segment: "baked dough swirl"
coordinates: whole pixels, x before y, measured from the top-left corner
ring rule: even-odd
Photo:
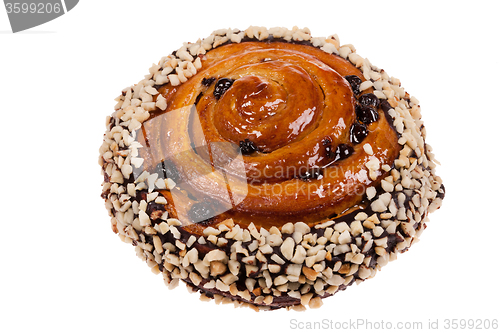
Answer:
[[[253,222],[257,228],[264,227],[281,226],[285,223],[303,221],[311,226],[332,216],[340,216],[361,202],[366,187],[378,185],[388,173],[383,171],[371,176],[364,165],[375,158],[379,164],[392,165],[401,148],[395,130],[378,104],[378,98],[370,107],[376,121],[370,122],[356,115],[362,105],[357,98],[370,93],[355,94],[350,83],[344,78],[353,76],[365,82],[360,70],[339,56],[329,54],[310,46],[280,42],[227,44],[208,52],[203,59],[203,69],[180,87],[164,86],[158,90],[167,101],[166,116],[159,115],[145,122],[141,142],[149,141],[148,151],[144,153],[147,168],[151,170],[166,157],[170,165],[175,167],[198,196],[226,202],[227,180],[219,173],[212,173],[213,177],[202,177],[212,172],[206,149],[201,149],[201,154],[191,147],[210,147],[214,143],[228,142],[238,146],[250,141],[256,150],[244,156],[246,181],[231,182],[230,195],[240,197],[239,203],[230,210],[203,222],[208,226],[232,218],[243,227]],[[175,210],[174,200],[169,200],[171,212],[178,217],[177,210],[182,210],[183,222],[190,225],[189,213],[184,209],[197,203],[187,197],[178,201],[185,204]],[[241,163],[214,163],[224,165],[226,174],[241,176]],[[362,148],[365,142],[377,148],[369,154]],[[353,133],[360,126],[364,132],[360,138],[353,139]],[[211,154],[213,159],[228,157],[220,152]],[[163,191],[165,197],[170,198],[170,191]]]
[[[111,218],[112,229],[125,242],[133,244],[139,257],[171,287],[181,280],[207,298],[263,309],[319,307],[323,299],[352,284],[374,277],[377,271],[410,247],[425,229],[429,213],[440,207],[445,193],[430,146],[425,141],[425,132],[418,100],[404,91],[399,81],[357,54],[352,44],[341,45],[336,34],[325,38],[312,37],[308,29],[297,29],[251,27],[246,30],[222,29],[195,43],[188,43],[150,68],[149,73],[138,84],[125,88],[117,99],[114,113],[108,119],[99,159],[104,177],[102,195]]]

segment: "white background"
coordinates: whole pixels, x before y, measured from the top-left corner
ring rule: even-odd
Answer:
[[[446,319],[499,319],[498,245],[500,234],[498,207],[498,138],[500,121],[498,32],[500,28],[495,1],[366,1],[307,1],[299,2],[245,1],[121,1],[82,1],[69,13],[53,21],[18,34],[11,34],[5,9],[0,6],[0,71],[1,153],[0,328],[0,332],[149,332],[294,331],[291,319],[301,323],[327,320],[342,322],[368,320],[375,324],[420,321],[425,329],[431,319],[443,330]],[[113,111],[114,99],[123,88],[139,81],[151,65],[186,42],[205,37],[218,28],[246,28],[250,25],[310,27],[313,36],[339,35],[341,43],[353,43],[359,54],[401,81],[404,88],[419,99],[428,135],[427,139],[442,165],[438,170],[448,191],[442,209],[433,214],[420,242],[380,271],[375,278],[326,299],[322,308],[301,313],[283,310],[256,313],[250,309],[202,302],[182,286],[172,291],[136,257],[133,247],[123,243],[113,234],[100,192],[102,178],[97,161],[106,116]]]

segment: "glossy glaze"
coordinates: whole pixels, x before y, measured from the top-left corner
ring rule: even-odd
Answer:
[[[389,124],[384,113],[374,109],[377,118],[363,126],[361,135],[355,108],[357,101],[350,84],[344,77],[355,75],[364,80],[359,70],[340,57],[325,53],[313,47],[279,42],[265,43],[246,42],[238,44],[229,44],[210,51],[202,58],[203,68],[185,83],[175,88],[165,85],[159,89],[167,100],[167,111],[145,122],[139,139],[149,146],[140,153],[145,159],[144,169],[150,169],[166,158],[173,163],[186,182],[185,207],[174,206],[169,199],[172,216],[188,216],[190,208],[198,202],[196,197],[208,196],[215,200],[228,200],[234,204],[231,209],[203,224],[186,226],[190,231],[202,230],[205,225],[215,224],[230,217],[243,226],[251,222],[259,226],[279,226],[288,222],[305,221],[312,225],[333,215],[339,216],[360,203],[366,187],[378,184],[385,175],[381,170],[375,180],[369,178],[365,163],[376,156],[382,164],[392,165],[399,150],[396,133]],[[215,172],[214,165],[220,165],[219,160],[229,161],[233,152],[221,150],[215,154],[212,150],[195,147],[210,147],[210,143],[225,142],[233,143],[237,146],[246,140],[252,141],[258,149],[244,156],[245,180],[238,173],[236,164],[225,163],[224,172]],[[234,80],[228,89],[214,96],[217,80],[223,78]],[[364,142],[370,142],[375,153],[371,157],[361,148]],[[227,179],[233,179],[228,198]],[[353,127],[357,129],[356,140],[352,143]],[[162,191],[167,198],[171,198],[169,191]],[[372,101],[365,97],[364,104]]]

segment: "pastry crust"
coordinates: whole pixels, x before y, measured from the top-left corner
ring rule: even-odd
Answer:
[[[326,38],[312,38],[308,29],[297,29],[249,27],[246,31],[223,29],[196,43],[189,43],[151,67],[148,75],[137,84],[122,91],[112,116],[108,118],[99,160],[104,176],[102,196],[110,213],[113,230],[123,241],[134,244],[137,254],[157,273],[162,273],[166,284],[173,285],[180,279],[203,295],[263,309],[318,307],[323,299],[354,283],[373,277],[380,268],[410,247],[424,229],[428,213],[440,207],[445,192],[441,179],[435,175],[435,162],[430,146],[425,143],[425,132],[417,100],[404,91],[399,82],[358,55],[352,45],[340,46],[337,35]]]

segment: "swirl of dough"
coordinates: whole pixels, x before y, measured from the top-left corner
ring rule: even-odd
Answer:
[[[176,216],[192,230],[199,230],[200,220],[203,226],[215,224],[229,218],[244,226],[252,222],[257,226],[280,226],[288,222],[304,221],[310,225],[324,221],[332,216],[339,216],[364,205],[361,201],[367,187],[378,185],[387,174],[380,166],[392,165],[401,148],[396,131],[369,88],[359,94],[358,85],[365,80],[359,69],[340,57],[310,46],[280,42],[259,43],[245,42],[237,44],[229,44],[213,49],[202,57],[203,69],[180,86],[166,84],[158,89],[167,102],[167,109],[144,122],[139,140],[146,149],[140,153],[145,160],[144,168],[151,170],[160,163],[167,164],[174,170],[180,187],[176,194],[172,191],[161,191],[169,202],[171,216]],[[205,203],[204,209],[196,209],[201,201]],[[207,219],[195,217],[207,215]]]

